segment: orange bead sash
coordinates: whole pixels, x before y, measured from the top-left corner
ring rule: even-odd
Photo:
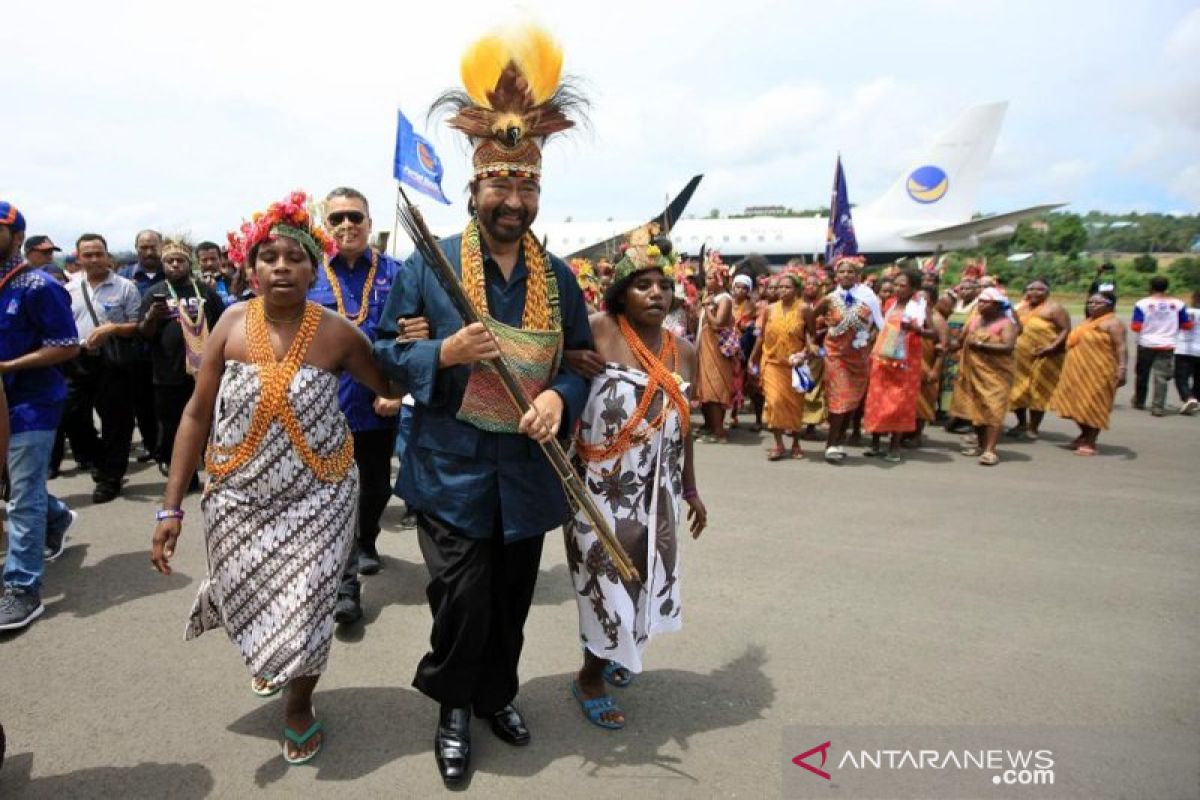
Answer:
[[[577,437],[575,452],[587,462],[605,461],[621,455],[648,438],[650,432],[639,430],[660,389],[666,394],[667,400],[655,419],[647,422],[651,431],[663,428],[671,405],[678,410],[683,436],[688,436],[690,425],[690,407],[677,378],[667,366],[668,362],[678,366],[678,354],[674,335],[666,330],[661,331],[663,339],[660,352],[656,355],[646,346],[623,315],[618,315],[618,321],[622,335],[636,357],[641,368],[649,377],[639,405],[624,426],[604,445],[591,445]]]
[[[245,333],[250,362],[259,367],[261,389],[259,400],[254,410],[247,435],[237,446],[223,447],[210,443],[205,468],[214,479],[219,480],[240,468],[257,453],[274,420],[278,420],[301,459],[321,481],[333,483],[343,479],[353,461],[353,439],[348,435],[337,452],[327,457],[317,454],[309,444],[289,398],[290,385],[315,337],[323,312],[319,305],[307,302],[299,329],[283,359],[277,361],[272,350],[262,298],[254,298],[248,302],[245,317]]]
[[[328,258],[323,259],[323,270],[335,297],[337,313],[346,318],[356,326],[361,326],[369,311],[370,292],[376,276],[378,265],[378,252],[370,248],[370,266],[364,284],[358,312],[352,318],[347,314],[343,295],[339,279],[332,267]]]

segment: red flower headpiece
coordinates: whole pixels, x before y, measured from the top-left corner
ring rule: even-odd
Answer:
[[[837,266],[843,263],[849,263],[861,268],[866,264],[865,258],[861,256],[842,255],[835,260],[832,267],[836,270]]]
[[[309,253],[315,263],[321,262],[324,257],[333,257],[337,252],[336,242],[320,227],[314,224],[306,205],[308,197],[301,191],[294,191],[286,199],[271,204],[265,212],[255,212],[249,222],[245,222],[240,226],[239,233],[230,232],[227,236],[229,243],[229,257],[232,262],[240,266],[247,262],[250,251],[260,244],[281,235],[293,238]]]

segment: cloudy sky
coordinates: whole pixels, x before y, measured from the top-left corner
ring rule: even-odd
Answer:
[[[751,203],[811,207],[827,202],[834,158],[843,155],[852,201],[865,203],[891,185],[918,147],[966,106],[1002,99],[1011,105],[980,195],[980,211],[995,212],[1050,201],[1069,201],[1073,210],[1197,211],[1200,207],[1200,10],[1192,2],[949,0],[807,3],[760,0],[668,2],[380,2],[208,0],[194,3],[70,0],[9,4],[2,33],[5,67],[0,197],[18,203],[33,229],[70,242],[84,229],[102,232],[121,250],[142,226],[216,239],[254,210],[295,187],[321,193],[340,183],[359,187],[372,199],[377,227],[391,227],[391,160],[397,104],[423,129],[425,109],[439,91],[458,84],[458,58],[468,42],[494,25],[532,17],[551,29],[565,47],[567,71],[582,76],[593,102],[591,130],[547,148],[542,220],[646,217],[695,172],[707,175],[689,211],[738,211]],[[435,224],[454,225],[463,219],[467,156],[456,136],[435,126],[427,131],[446,164],[450,209],[424,204]]]

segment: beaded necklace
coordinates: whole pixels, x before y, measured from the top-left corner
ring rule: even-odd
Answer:
[[[340,280],[332,268],[328,256],[323,261],[323,269],[335,297],[337,313],[346,318],[356,326],[360,326],[366,318],[369,311],[369,300],[371,288],[374,282],[378,266],[378,252],[371,248],[370,266],[364,283],[358,311],[352,318],[346,312]]]
[[[688,402],[682,391],[679,378],[667,368],[667,361],[677,365],[678,357],[674,334],[663,329],[661,351],[655,356],[633,329],[624,315],[618,315],[618,321],[621,332],[643,371],[648,375],[648,381],[639,404],[627,422],[606,445],[591,445],[577,437],[576,452],[587,462],[605,461],[622,454],[649,438],[650,432],[662,429],[671,405],[678,409],[683,436],[688,436],[690,425]],[[649,430],[639,430],[660,389],[668,396],[656,418],[648,422]]]
[[[207,340],[207,319],[204,313],[205,300],[194,277],[190,279],[198,303],[195,320],[189,316],[184,303],[169,280],[167,283],[168,291],[176,302],[179,323],[185,344],[185,371],[191,376],[198,372]]]
[[[251,362],[259,367],[261,387],[259,401],[254,410],[248,432],[242,442],[232,447],[221,447],[210,443],[206,460],[206,470],[218,480],[240,468],[257,452],[273,421],[278,419],[299,456],[319,480],[329,483],[340,481],[353,463],[353,438],[347,436],[338,451],[327,457],[317,454],[309,445],[289,398],[290,385],[315,337],[323,312],[321,306],[308,302],[299,328],[283,360],[276,360],[272,347],[262,298],[248,300],[245,316],[245,337]],[[215,456],[225,457],[224,461],[217,463]]]
[[[532,233],[526,232],[522,242],[527,268],[526,296],[521,328],[527,330],[557,330],[561,328],[558,288],[550,261]],[[472,304],[481,315],[489,315],[486,293],[485,275],[478,220],[472,219],[468,224],[462,236],[461,252],[462,286]]]
[[[14,259],[11,263],[13,265],[11,270],[0,279],[0,292],[14,279],[19,275],[24,273],[33,268],[29,265]],[[1,268],[8,265],[0,265]]]

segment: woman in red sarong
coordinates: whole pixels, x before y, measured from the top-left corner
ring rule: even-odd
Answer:
[[[838,260],[835,271],[837,286],[818,303],[815,314],[825,319],[827,330],[824,342],[825,352],[825,385],[829,422],[825,461],[840,463],[846,456],[842,443],[849,423],[865,397],[870,370],[870,347],[874,323],[871,309],[857,287],[862,259],[843,257]],[[867,291],[864,295],[873,298],[874,294]]]
[[[928,328],[928,306],[923,295],[915,293],[921,279],[917,273],[902,272],[893,279],[894,295],[884,307],[885,323],[873,350],[869,386],[866,399],[864,425],[872,435],[872,444],[865,454],[869,456],[880,455],[880,443],[883,434],[891,434],[886,460],[893,463],[901,463],[900,447],[902,436],[917,429],[917,406],[922,387],[923,335]]]

